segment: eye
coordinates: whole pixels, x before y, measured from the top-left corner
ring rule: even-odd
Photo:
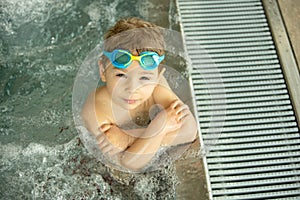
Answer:
[[[150,78],[145,76],[144,76],[139,79],[141,80],[150,80]]]
[[[126,78],[126,75],[124,74],[118,73],[120,74],[116,74],[117,77],[122,78]]]

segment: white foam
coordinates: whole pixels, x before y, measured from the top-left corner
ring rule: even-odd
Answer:
[[[15,22],[13,23],[22,24],[26,22],[31,21],[32,21],[38,18],[43,18],[43,17],[49,10],[49,4],[54,4],[59,2],[60,1],[55,2],[54,0],[29,0],[25,1],[13,0],[3,0],[4,10],[5,8],[4,12],[8,14],[10,18]]]
[[[138,174],[127,177],[128,174],[123,174],[114,170],[110,170],[102,165],[95,159],[91,157],[87,151],[78,142],[78,138],[75,138],[67,143],[62,145],[50,146],[34,143],[29,144],[27,147],[22,147],[13,143],[3,145],[0,147],[2,159],[1,174],[5,174],[4,180],[6,183],[1,190],[4,198],[8,199],[12,197],[17,198],[25,197],[32,199],[82,199],[98,199],[102,198],[109,199],[127,199],[128,196],[137,196],[141,199],[156,199],[158,190],[162,191],[159,195],[166,196],[174,196],[176,183],[175,168],[171,166],[160,171],[146,174]],[[116,183],[118,192],[112,193],[113,187]],[[16,191],[21,191],[21,194],[16,194]],[[128,180],[123,180],[126,176]],[[146,198],[145,194],[149,195]]]

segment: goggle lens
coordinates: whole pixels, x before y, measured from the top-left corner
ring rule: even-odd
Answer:
[[[130,55],[127,54],[123,52],[117,52],[115,56],[115,58],[113,62],[115,62],[121,65],[124,64],[124,65],[131,61]]]
[[[144,55],[141,59],[144,65],[150,67],[154,65],[155,65],[155,60],[154,62],[153,56],[147,55],[145,57]]]

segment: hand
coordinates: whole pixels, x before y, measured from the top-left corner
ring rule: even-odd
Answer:
[[[123,151],[130,145],[130,139],[133,139],[128,135],[119,129],[120,128],[113,124],[102,124],[99,128],[100,132],[101,132],[97,137],[97,139],[99,147],[104,154],[108,153],[112,155]]]
[[[179,100],[175,100],[175,101],[171,103],[171,104],[167,109],[162,111],[157,115],[155,119],[162,122],[163,123],[162,127],[163,132],[167,132],[166,133],[170,132],[175,131],[181,128],[182,124],[183,124],[184,120],[188,115],[188,106],[184,104]]]

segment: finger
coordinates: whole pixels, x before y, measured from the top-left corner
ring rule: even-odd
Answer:
[[[103,146],[107,144],[108,142],[105,138],[100,138],[97,142],[99,143],[97,144]]]
[[[189,112],[183,112],[179,115],[178,120],[182,122],[189,114]]]
[[[105,133],[99,133],[96,138],[97,142],[99,143],[105,140],[106,138],[104,134]]]
[[[100,131],[104,133],[108,131],[111,127],[111,124],[102,124],[99,128]]]
[[[102,132],[106,132],[111,128],[111,124],[104,124],[102,125],[101,125],[100,129]]]
[[[98,141],[98,145],[101,150],[107,146],[110,145],[108,141],[104,140],[103,140],[99,142]]]
[[[101,149],[103,154],[105,154],[109,153],[112,149],[113,147],[109,144],[108,144]]]
[[[113,149],[109,152],[108,153],[109,156],[113,156],[121,152],[122,150],[118,148],[115,148]]]
[[[180,100],[176,99],[178,100],[176,100],[171,104],[171,108],[174,109],[179,105],[181,104]]]
[[[179,107],[175,109],[175,111],[176,115],[180,114],[180,113],[185,111],[189,109],[189,107],[185,104],[184,104]]]

